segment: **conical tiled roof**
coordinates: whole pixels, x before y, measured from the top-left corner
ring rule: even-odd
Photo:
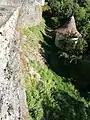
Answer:
[[[78,31],[76,27],[75,19],[74,16],[72,16],[70,21],[66,23],[65,24],[63,27],[56,30],[56,33],[59,33],[63,35],[67,35],[75,37],[81,37],[81,35]]]

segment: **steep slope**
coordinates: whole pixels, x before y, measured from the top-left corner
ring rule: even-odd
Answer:
[[[64,82],[66,81],[66,78],[61,77],[51,70],[49,65],[47,63],[46,65],[45,53],[44,49],[45,50],[42,46],[43,45],[45,45],[48,53],[50,53],[52,50],[51,46],[45,41],[52,43],[52,42],[48,41],[49,38],[49,40],[51,39],[50,34],[49,35],[49,36],[46,34],[45,29],[47,29],[46,25],[42,22],[40,25],[33,27],[29,27],[25,29],[24,35],[21,48],[22,48],[23,52],[22,54],[21,52],[21,57],[23,68],[24,77],[26,82],[25,84],[26,88],[27,99],[29,112],[31,120],[81,120],[89,120],[90,118],[90,103],[85,100],[84,98],[80,97],[78,90],[77,91],[71,83]],[[45,40],[45,36],[47,36],[48,39],[46,39]],[[50,29],[48,29],[49,34],[50,33]],[[39,54],[42,53],[43,55]]]

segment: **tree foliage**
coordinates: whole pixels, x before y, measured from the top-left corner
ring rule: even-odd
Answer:
[[[61,26],[69,19],[70,19],[71,16],[74,15],[76,20],[77,26],[81,33],[84,29],[85,28],[87,28],[87,25],[90,20],[90,1],[88,0],[83,1],[83,3],[81,0],[81,2],[78,0],[49,0],[49,4],[51,8],[52,12],[52,16],[54,17],[58,17],[58,22],[60,22],[59,26]],[[87,31],[88,33],[88,30]]]
[[[60,46],[61,48],[58,52],[59,58],[64,58],[69,62],[77,61],[78,60],[82,59],[82,57],[87,47],[87,44],[85,40],[81,38],[77,39],[78,40],[73,40],[73,38],[68,37],[70,36],[65,36],[64,39],[60,40],[59,43],[60,41]]]
[[[47,51],[50,58],[50,54],[52,50],[52,54],[54,53],[52,49],[52,46],[46,42],[43,37],[41,33],[41,32],[45,35],[43,28],[43,26],[45,30],[45,25],[44,27],[43,24],[40,26],[28,28],[27,28],[25,32],[28,38],[28,41],[23,41],[26,42],[26,55],[29,58],[28,63],[27,69],[30,70],[30,69],[28,68],[32,66],[36,72],[40,75],[40,78],[38,80],[35,74],[34,73],[33,78],[30,74],[29,75],[30,71],[26,71],[25,75],[26,81],[26,91],[28,107],[29,112],[30,116],[30,120],[90,120],[90,102],[86,101],[85,99],[81,97],[78,91],[71,83],[72,82],[64,82],[73,79],[74,81],[74,78],[61,77],[54,72],[50,69],[50,65],[49,67],[45,64],[43,65],[38,62],[37,61],[36,63],[37,59],[35,59],[31,61],[30,57],[31,53],[33,56],[33,53],[37,56],[31,49],[30,51],[30,47],[33,47],[35,50],[35,47],[38,47],[38,44],[35,43],[39,42],[40,43],[41,41],[46,44],[50,47],[50,51],[47,47]],[[86,45],[86,44],[85,40],[81,39],[79,39],[75,46],[74,40],[73,42],[70,38],[71,37],[66,36],[62,43],[62,45],[66,45],[61,48],[61,50],[63,54],[67,59],[72,60],[76,59],[78,56],[83,54],[84,53],[84,49]],[[89,71],[87,71],[87,68],[85,63],[84,62],[82,67],[82,63],[79,70],[81,75],[82,75],[82,80],[84,76],[85,78],[85,70],[89,75]],[[56,66],[60,69],[58,70],[61,71],[66,72],[60,66]],[[47,36],[50,37],[51,33]],[[83,67],[85,65],[85,69],[83,69]],[[52,59],[54,59],[54,58],[52,55]],[[53,63],[55,64],[55,60]],[[41,40],[42,38],[43,38],[43,40]],[[44,55],[45,56],[46,52]]]
[[[73,12],[73,7],[74,3],[73,0],[59,0],[61,1],[57,0],[51,0],[49,1],[50,5],[51,9],[52,9],[52,13],[54,17],[58,17],[58,20],[61,24],[60,25],[63,23],[72,16]]]
[[[26,90],[28,106],[30,116],[30,120],[90,120],[90,100],[89,102],[85,100],[85,99],[81,97],[78,91],[70,82],[67,82],[68,80],[71,81],[71,80],[76,81],[73,76],[69,76],[70,78],[61,77],[51,70],[52,66],[47,65],[45,64],[42,66],[39,62],[31,61],[29,55],[33,53],[29,49],[31,46],[29,45],[35,46],[33,47],[38,46],[35,42],[41,42],[40,40],[41,36],[44,39],[41,41],[47,44],[42,35],[41,32],[43,33],[43,26],[38,26],[33,28],[34,27],[30,28],[26,32],[29,39],[29,42],[26,41],[28,45],[28,53],[26,56],[28,55],[29,60],[28,61],[28,65],[29,63],[28,70],[29,70],[29,66],[34,68],[35,71],[40,75],[40,79],[39,80],[35,78],[35,74],[32,78],[27,72],[26,75]],[[75,16],[77,26],[83,37],[75,41],[70,38],[71,37],[66,35],[64,39],[60,41],[61,47],[61,49],[59,49],[57,54],[58,54],[60,58],[65,58],[69,63],[74,61],[76,64],[78,60],[83,58],[83,56],[85,53],[87,45],[87,41],[89,47],[90,31],[90,5],[89,0],[49,0],[49,4],[51,8],[52,12],[51,20],[51,22],[49,18],[49,23],[54,26],[53,27],[53,28],[57,28],[61,26],[73,15]],[[76,77],[79,75],[79,78],[82,78],[81,81],[89,79],[90,77],[89,73],[90,69],[90,55],[88,59],[88,57],[84,58],[84,59],[79,65],[78,73]],[[50,50],[47,48],[49,59],[50,57],[50,53],[54,54],[54,49],[52,50],[53,46],[47,45],[50,46]],[[66,72],[59,66],[54,66],[59,68],[59,72],[60,71]],[[31,33],[33,33],[33,37],[29,36],[32,35]],[[54,60],[54,65],[56,65]],[[40,31],[37,30],[40,28]],[[56,50],[55,55],[57,51],[57,50],[55,49]],[[44,10],[47,10],[47,6],[46,9]],[[54,57],[51,58],[54,59]],[[32,32],[29,31],[31,30]],[[45,56],[46,52],[44,55]],[[73,70],[72,68],[71,71]],[[62,75],[64,74],[59,74]]]
[[[52,12],[52,16],[51,21],[53,28],[57,28],[62,26],[64,25],[66,21],[68,21],[71,17],[73,15],[75,16],[75,20],[77,28],[82,35],[82,37],[84,40],[85,42],[85,39],[88,44],[87,45],[88,46],[87,51],[90,50],[90,1],[88,0],[49,0],[49,4],[51,8]],[[70,47],[73,45],[69,45],[70,44],[72,44],[72,41],[68,40],[68,44],[69,46],[69,47],[64,48],[64,51],[62,51],[68,53],[67,56],[69,53],[69,57],[71,53],[74,53],[70,56],[75,55],[76,57],[76,52],[79,54],[81,54],[81,51],[84,51],[84,47],[85,45],[82,41],[83,40],[79,40],[79,41],[76,48],[73,50],[73,47]],[[81,45],[82,43],[83,43],[83,45]],[[63,45],[64,47],[64,42]],[[75,52],[74,52],[72,51],[76,51]],[[82,47],[80,46],[84,46]],[[61,48],[63,49],[63,47]],[[83,50],[81,50],[82,48]],[[67,40],[67,37],[66,38]]]

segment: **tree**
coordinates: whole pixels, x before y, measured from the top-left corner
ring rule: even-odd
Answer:
[[[61,48],[58,52],[59,58],[64,58],[66,62],[67,61],[70,62],[74,61],[77,62],[77,60],[83,59],[82,58],[87,46],[87,43],[84,39],[80,38],[77,40],[76,41],[69,37],[70,36],[64,36],[66,37],[62,40],[60,40],[61,44],[60,42],[61,46]]]
[[[54,17],[58,17],[58,22],[62,23],[61,24],[61,25],[65,22],[72,16],[73,12],[73,8],[74,4],[73,0],[60,0],[62,1],[56,0],[50,0],[49,3],[52,10],[52,12]]]

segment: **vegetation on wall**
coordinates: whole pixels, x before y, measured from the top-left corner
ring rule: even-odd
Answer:
[[[81,60],[86,59],[90,54],[89,55],[90,51],[90,1],[88,0],[82,0],[84,1],[76,0],[48,0],[49,4],[47,4],[51,7],[52,15],[50,17],[47,17],[45,16],[46,21],[47,25],[53,28],[54,30],[59,27],[62,27],[65,23],[66,22],[70,19],[72,15],[74,15],[77,28],[81,34],[84,42],[79,42],[83,40],[79,40],[78,44],[77,45],[78,48],[76,48],[75,47],[74,52],[73,51],[73,47],[71,46],[72,42],[70,40],[66,41],[68,42],[68,47],[65,47],[64,44],[65,39],[62,44],[63,47],[62,48],[63,50],[59,50],[60,56],[64,56],[68,57],[68,54],[70,57],[70,62],[71,60],[71,59],[76,58],[76,59],[81,58]],[[78,52],[80,56],[76,55],[76,52]],[[80,50],[83,51],[81,54]],[[69,54],[69,53],[73,53],[72,52],[74,53],[73,54]],[[64,38],[67,39],[67,38],[68,37]],[[74,57],[71,56],[73,55]],[[89,61],[88,59],[87,61]],[[49,21],[48,19],[49,18]],[[64,46],[64,49],[63,48]],[[62,53],[64,54],[61,54]]]
[[[24,72],[26,91],[27,97],[28,107],[30,118],[30,120],[90,120],[90,88],[89,90],[90,84],[90,77],[89,73],[90,69],[90,41],[89,43],[90,37],[90,5],[89,0],[82,1],[78,0],[48,0],[49,4],[44,7],[43,8],[44,15],[45,21],[41,22],[41,24],[37,26],[31,27],[27,27],[24,31],[25,36],[27,36],[27,40],[23,41],[22,44],[23,50],[25,54],[26,62]],[[63,26],[64,23],[69,20],[72,15],[76,16],[75,17],[77,27],[80,33],[82,34],[82,38],[79,39],[76,45],[73,43],[72,39],[68,36],[65,37],[60,44],[61,44],[61,49],[56,48],[54,40],[55,40],[54,32],[56,28]],[[66,63],[65,62],[65,61],[70,61]]]
[[[79,30],[82,34],[85,39],[89,39],[90,36],[88,35],[90,28],[90,1],[88,0],[83,1],[85,2],[79,2],[79,0],[49,0],[49,4],[51,8],[52,12],[52,16],[50,17],[51,21],[52,22],[48,23],[51,27],[56,28],[63,25],[67,20],[69,20],[72,15],[74,15],[76,20],[77,26]],[[52,23],[54,22],[54,24],[50,24]]]
[[[64,79],[66,78],[61,78],[61,77],[57,75],[46,66],[43,67],[39,65],[41,64],[36,63],[32,62],[33,66],[38,73],[39,73],[41,77],[41,81],[37,81],[34,79],[28,78],[27,87],[26,94],[27,92],[27,99],[29,108],[29,112],[32,119],[33,120],[69,120],[77,120],[81,119],[84,120],[88,120],[90,119],[89,112],[90,111],[89,104],[84,98],[81,98],[77,90],[69,83],[64,83]]]
[[[53,39],[50,36],[50,34],[46,34],[44,29],[48,29],[48,32],[52,31],[49,28],[45,27],[45,22],[43,26],[43,23],[38,26],[33,27],[29,27],[25,29],[25,34],[29,40],[23,41],[23,50],[27,52],[25,52],[25,57],[26,55],[28,59],[27,68],[24,72],[25,80],[26,84],[26,93],[27,97],[28,107],[30,118],[30,120],[72,120],[81,120],[79,119],[85,120],[89,120],[90,118],[90,103],[82,97],[81,97],[79,92],[70,81],[71,78],[63,77],[62,77],[53,71],[48,64],[42,64],[42,60],[40,59],[32,59],[30,56],[34,57],[35,55],[34,51],[37,49],[38,50],[40,50],[40,48],[38,48],[38,45],[42,43],[42,45],[44,45],[45,50],[43,54],[44,56],[46,51],[48,55],[48,56],[53,53],[54,55],[52,43],[54,41],[48,41]],[[31,50],[29,46],[31,46],[34,50],[31,54],[30,51]],[[63,69],[59,67],[59,71],[63,71]],[[33,74],[33,70],[31,73],[31,68],[33,68],[34,72]],[[33,32],[33,34],[29,34]],[[69,82],[65,82],[68,81],[69,79]],[[45,59],[45,58],[46,57],[42,58]],[[43,32],[43,37],[42,35]],[[34,40],[37,39],[36,41]],[[28,46],[28,51],[27,49]],[[33,44],[33,48],[32,46]]]

